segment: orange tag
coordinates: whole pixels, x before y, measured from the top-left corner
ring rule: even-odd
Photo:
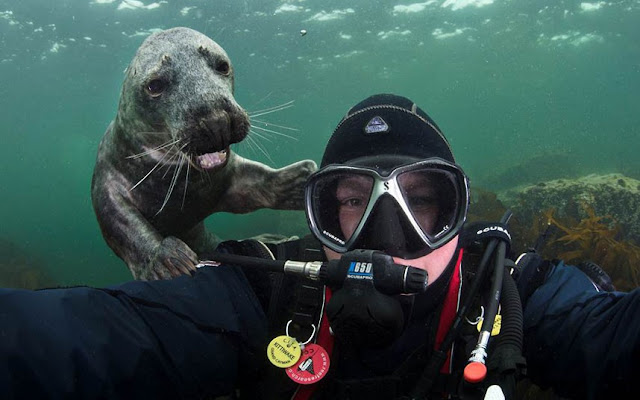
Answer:
[[[299,361],[296,365],[286,369],[286,372],[290,379],[297,383],[305,385],[312,384],[318,381],[324,377],[329,369],[330,363],[329,356],[325,349],[319,345],[311,343],[305,346]]]

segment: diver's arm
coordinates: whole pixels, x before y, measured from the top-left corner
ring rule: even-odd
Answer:
[[[0,289],[0,391],[4,398],[152,398],[156,399],[197,398],[227,394],[251,375],[254,362],[263,352],[262,344],[266,334],[265,318],[241,271],[230,267],[206,267],[198,270],[193,277],[185,276],[166,281],[132,282],[104,289],[82,287],[40,290]]]
[[[640,371],[640,288],[629,293],[613,292],[599,292],[588,278],[579,269],[559,263],[551,268],[544,283],[530,296],[524,307],[525,354],[528,366],[528,374],[535,383],[543,387],[552,386],[559,395],[577,398],[626,398],[636,391],[634,383]]]

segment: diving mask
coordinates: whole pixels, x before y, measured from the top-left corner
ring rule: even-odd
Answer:
[[[313,234],[328,248],[340,253],[355,249],[381,250],[390,255],[408,259],[418,258],[444,245],[457,234],[465,221],[469,202],[468,179],[458,166],[440,158],[431,158],[417,161],[413,159],[401,161],[396,158],[385,158],[379,156],[354,160],[347,165],[328,165],[312,175],[307,184],[305,194],[305,204],[308,221]]]

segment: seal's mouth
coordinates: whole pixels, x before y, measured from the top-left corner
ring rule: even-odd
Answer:
[[[213,169],[217,167],[223,167],[227,163],[230,150],[228,146],[226,149],[216,152],[208,153],[200,155],[195,157],[195,162],[197,166],[204,170],[209,170]]]

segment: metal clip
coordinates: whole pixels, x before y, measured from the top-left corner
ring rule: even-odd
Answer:
[[[196,263],[196,268],[207,267],[213,267],[221,265],[219,262],[207,260],[201,260],[197,265]]]
[[[316,332],[316,328],[315,324],[311,324],[313,330],[310,336],[306,341],[301,343],[302,346],[309,343],[314,337]],[[285,332],[287,336],[291,336],[289,334],[289,327],[292,321],[293,320],[289,320],[286,326]]]

